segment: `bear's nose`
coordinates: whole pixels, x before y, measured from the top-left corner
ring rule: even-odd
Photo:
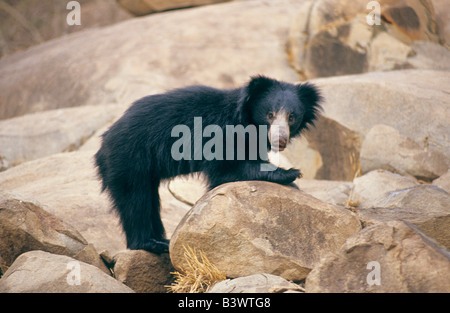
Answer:
[[[278,144],[279,147],[284,148],[286,147],[287,143],[286,139],[282,138],[280,138]]]

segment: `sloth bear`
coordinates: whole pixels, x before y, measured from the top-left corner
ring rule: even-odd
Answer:
[[[180,175],[203,172],[210,189],[228,182],[255,180],[268,181],[288,185],[302,175],[298,169],[282,169],[268,163],[267,150],[283,151],[290,139],[313,125],[319,114],[321,97],[317,88],[310,83],[292,84],[261,76],[255,76],[243,87],[230,90],[224,90],[201,86],[194,86],[178,89],[162,94],[148,96],[136,101],[114,125],[102,135],[102,145],[94,158],[102,184],[102,191],[107,190],[120,219],[129,249],[142,249],[156,253],[168,252],[168,242],[160,216],[160,201],[158,191],[160,181]]]

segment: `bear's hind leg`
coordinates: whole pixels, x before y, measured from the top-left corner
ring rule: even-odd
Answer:
[[[116,211],[118,212],[122,226],[126,236],[127,244],[127,249],[136,250],[141,249],[156,253],[168,252],[169,241],[164,238],[164,228],[160,216],[160,201],[158,191],[159,183],[159,179],[151,179],[151,177],[144,175],[130,175],[133,179],[125,186],[110,190],[111,195],[114,201]]]

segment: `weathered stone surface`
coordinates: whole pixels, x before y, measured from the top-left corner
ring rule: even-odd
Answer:
[[[320,180],[316,180],[300,179],[296,181],[300,189],[306,193],[311,195],[322,201],[331,204],[345,207],[352,191],[353,185],[353,182],[338,181]]]
[[[256,182],[239,182],[222,185],[202,197],[183,219],[173,234],[170,245],[170,254],[173,265],[178,269],[182,269],[185,265],[183,245],[202,250],[211,262],[228,277],[237,277],[260,273],[269,273],[294,281],[302,280],[326,252],[337,250],[349,236],[359,231],[361,227],[359,220],[350,212],[326,203],[293,188],[271,183],[254,181]]]
[[[19,195],[25,199],[38,201],[43,209],[71,225],[81,233],[85,239],[99,250],[108,250],[112,253],[125,249],[125,240],[119,225],[117,216],[110,211],[110,203],[107,195],[101,192],[101,187],[93,165],[93,151],[86,152],[74,152],[55,154],[51,156],[24,163],[0,173],[0,184],[3,189]]]
[[[297,81],[297,75],[285,59],[285,42],[292,16],[301,5],[301,1],[283,0],[272,2],[258,1],[238,1],[177,11],[171,11],[130,20],[111,26],[89,30],[62,37],[0,60],[0,119],[56,108],[87,105],[116,104],[125,105],[147,95],[193,84],[205,84],[221,88],[231,88],[239,86],[248,81],[250,75],[263,74],[279,79],[293,82]]]
[[[399,131],[392,127],[385,125],[375,125],[367,134],[361,148],[360,160],[362,173],[377,169],[385,169],[390,171],[394,171],[402,175],[410,175],[421,179],[430,181],[446,173],[450,165],[450,157],[429,146],[427,141],[420,144],[407,137],[401,135]]]
[[[425,62],[409,62],[410,58],[424,51],[415,49],[411,42],[418,41],[426,41],[432,44],[442,41],[439,36],[432,2],[416,0],[379,1],[381,17],[378,22],[374,20],[374,7],[368,6],[368,2],[363,0],[351,1],[330,0],[306,1],[291,27],[288,43],[288,52],[291,63],[304,79],[360,73],[371,71],[392,70],[408,68],[440,68],[439,63]],[[432,59],[436,56],[425,53],[425,58]],[[449,58],[450,53],[442,50]],[[441,50],[436,54],[441,56]]]
[[[164,293],[167,289],[165,286],[172,284],[172,278],[170,273],[174,271],[168,254],[156,255],[143,250],[126,250],[121,252],[120,252],[114,256],[114,270],[115,278],[137,292],[142,293]]]
[[[191,7],[222,2],[228,1],[230,0],[168,0],[170,1],[164,0],[118,0],[118,3],[124,8],[131,13],[138,16],[161,11],[183,8]]]
[[[436,179],[432,182],[433,184],[445,190],[449,193],[450,193],[450,170],[448,170],[447,173]]]
[[[63,4],[59,1],[47,0],[30,0],[25,3],[21,2],[1,2],[2,12],[0,20],[0,27],[2,30],[2,42],[0,46],[0,57],[3,57],[38,44],[70,33],[97,27],[101,27],[119,22],[132,17],[132,15],[120,7],[116,1],[104,0],[88,0],[78,1],[80,5],[81,25],[68,25],[67,20],[68,15],[73,9],[70,12],[65,6],[70,2],[68,1]]]
[[[450,82],[450,71],[408,70],[387,72],[377,72],[360,75],[316,79],[312,81],[320,87],[325,100],[323,104],[324,110],[324,115],[360,135],[362,141],[371,129],[379,123],[396,128],[402,136],[406,136],[417,143],[427,143],[428,147],[436,150],[445,155],[450,155],[450,138],[448,134],[448,118],[450,114],[450,99],[446,91]]]
[[[446,293],[450,292],[450,252],[437,244],[415,227],[405,222],[397,221],[377,224],[366,228],[354,236],[350,237],[339,251],[328,255],[311,271],[306,280],[306,292],[439,292]]]
[[[6,268],[10,266],[19,255],[25,252],[33,250],[42,250],[57,254],[67,255],[79,260],[93,265],[108,273],[110,273],[100,258],[94,247],[85,240],[76,229],[50,214],[45,211],[35,204],[30,202],[23,201],[3,192],[0,192],[0,269],[4,272]]]
[[[217,283],[208,290],[208,293],[267,293],[275,291],[280,289],[293,290],[297,290],[299,289],[298,285],[292,283],[281,277],[269,274],[257,274],[249,276],[236,278],[237,279],[228,279],[224,281]]]
[[[113,106],[109,105],[102,106],[86,106],[79,108],[69,108],[46,111],[5,120],[0,120],[0,159],[6,160],[9,166],[15,166],[21,163],[57,153],[76,150],[101,127],[115,117],[118,110]]]
[[[302,176],[309,179],[336,180],[351,181],[354,177],[359,168],[359,157],[361,146],[361,140],[360,135],[356,132],[331,119],[321,115],[316,122],[315,127],[305,133],[303,137],[295,139],[282,154],[292,165],[291,167],[299,168],[305,176]]]
[[[101,186],[92,162],[95,151],[89,150],[77,152],[63,153],[24,163],[0,173],[0,184],[4,190],[20,195],[22,198],[39,202],[42,208],[52,214],[76,228],[88,242],[93,244],[98,251],[109,250],[113,255],[122,250],[126,249],[125,238],[118,219],[117,215],[111,212],[111,204],[106,193],[101,193]],[[181,219],[191,206],[179,201],[168,191],[167,184],[163,183],[160,188],[161,202],[161,213],[163,222],[166,227],[166,233],[169,238]]]
[[[368,208],[380,206],[383,201],[386,200],[390,193],[412,187],[417,186],[417,182],[413,180],[385,170],[374,170],[360,177],[355,178],[353,182],[354,183],[354,187],[351,199],[352,202],[361,208]]]
[[[4,275],[0,281],[0,292],[7,293],[128,293],[133,292],[130,288],[119,282],[96,267],[76,260],[67,256],[57,255],[41,251],[30,251],[19,256]]]

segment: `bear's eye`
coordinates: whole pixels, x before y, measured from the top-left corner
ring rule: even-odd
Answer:
[[[273,112],[269,112],[267,115],[267,117],[270,121],[271,120],[274,118],[274,113]]]
[[[294,114],[289,114],[288,120],[290,121],[288,122],[294,122],[295,121],[295,117]]]

